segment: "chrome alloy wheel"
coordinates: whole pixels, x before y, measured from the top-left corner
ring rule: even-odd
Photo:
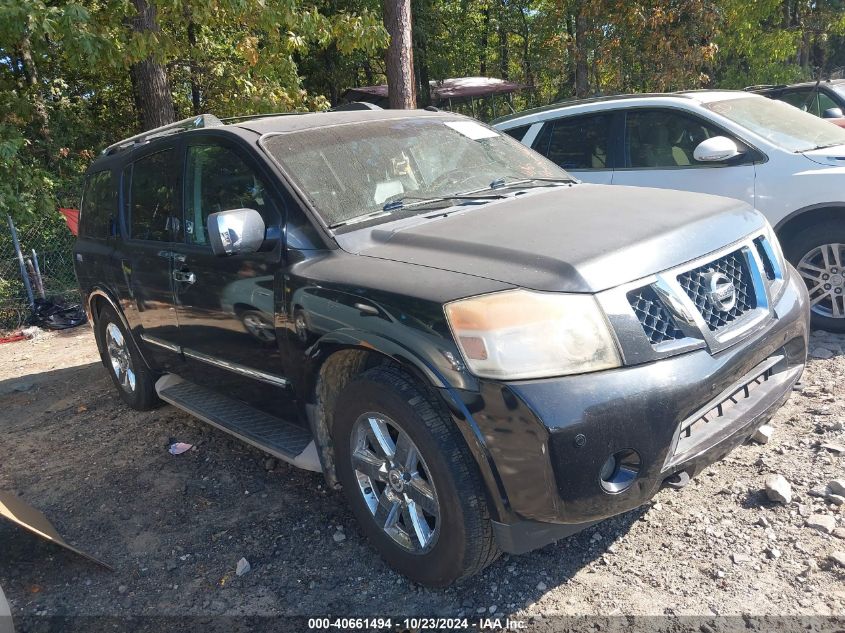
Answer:
[[[136,382],[136,377],[133,368],[132,361],[126,341],[119,327],[114,323],[108,323],[106,330],[106,346],[111,365],[118,382],[126,392],[131,393],[135,392]]]
[[[811,311],[823,317],[845,319],[845,270],[843,266],[845,262],[845,244],[823,244],[813,249],[803,256],[796,267],[807,285],[811,302]]]
[[[243,318],[243,323],[248,332],[257,339],[263,342],[273,342],[275,338],[274,326],[259,315],[254,313],[248,313]]]
[[[433,547],[439,534],[440,512],[436,491],[425,462],[411,438],[388,417],[379,413],[369,412],[359,416],[354,424],[351,437],[351,451],[352,465],[360,491],[377,524],[399,545],[409,552],[417,554],[424,553]]]

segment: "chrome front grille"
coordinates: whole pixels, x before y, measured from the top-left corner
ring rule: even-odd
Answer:
[[[737,250],[712,262],[683,273],[677,277],[679,283],[698,309],[711,331],[716,331],[757,307],[757,302],[746,258],[741,250]],[[735,299],[733,306],[726,310],[722,309],[713,298],[708,285],[708,277],[715,273],[724,275],[734,287]]]
[[[784,289],[784,278],[776,253],[777,245],[769,242],[767,237],[759,233],[738,243],[685,264],[601,293],[597,296],[615,332],[626,364],[648,362],[685,352],[704,348],[715,354],[759,330],[772,316],[771,303]]]
[[[652,345],[684,338],[684,334],[677,328],[675,320],[660,300],[652,287],[647,286],[628,293],[628,300],[642,326],[645,333]]]

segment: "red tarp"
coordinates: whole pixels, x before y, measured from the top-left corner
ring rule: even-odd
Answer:
[[[79,213],[79,209],[59,208],[59,210],[65,218],[68,227],[74,236],[78,236]]]

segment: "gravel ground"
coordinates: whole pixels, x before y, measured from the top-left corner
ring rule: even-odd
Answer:
[[[559,629],[564,621],[578,630],[608,630],[608,621],[555,619],[564,616],[660,616],[679,630],[682,616],[698,616],[694,630],[717,631],[721,616],[746,616],[739,628],[768,629],[747,616],[842,616],[845,611],[845,505],[824,486],[845,477],[845,390],[845,337],[819,332],[811,340],[812,358],[800,385],[772,422],[774,432],[767,444],[748,443],[703,473],[682,491],[663,490],[649,505],[600,524],[572,538],[520,557],[504,556],[482,574],[444,591],[419,588],[388,569],[363,539],[341,494],[326,490],[321,476],[291,468],[171,407],[141,414],[122,405],[98,359],[90,328],[65,333],[47,333],[33,340],[0,346],[0,490],[13,491],[46,514],[68,542],[114,566],[113,574],[7,523],[0,523],[0,578],[19,631],[68,630],[70,620],[51,620],[51,616],[113,616],[109,630],[142,630],[145,616],[362,616],[385,615],[511,617],[530,629]],[[764,488],[771,475],[781,475],[792,492],[788,503],[771,502]],[[177,457],[167,453],[172,441],[190,442],[195,448]],[[252,569],[239,577],[235,568],[244,557]],[[225,630],[239,630],[233,617]]]

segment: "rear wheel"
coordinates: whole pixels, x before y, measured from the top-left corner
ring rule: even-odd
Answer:
[[[97,318],[96,325],[100,343],[101,359],[118,391],[121,398],[131,407],[138,410],[150,410],[161,404],[155,391],[155,374],[146,366],[137,348],[124,327],[122,322],[113,309],[107,306],[102,309]]]
[[[338,397],[333,427],[338,473],[346,496],[362,530],[389,565],[416,582],[430,586],[442,587],[479,571],[494,561],[498,553],[493,537],[489,513],[477,468],[453,422],[433,397],[399,370],[391,367],[379,367],[369,370],[351,382]]]
[[[785,244],[785,253],[790,262],[795,266],[807,286],[811,303],[812,326],[816,328],[834,332],[845,332],[845,226],[838,222],[828,222],[809,227],[798,233]]]

